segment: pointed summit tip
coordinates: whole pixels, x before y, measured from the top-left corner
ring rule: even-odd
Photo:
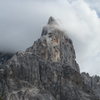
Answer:
[[[48,24],[57,24],[57,22],[54,17],[51,16],[48,21]]]

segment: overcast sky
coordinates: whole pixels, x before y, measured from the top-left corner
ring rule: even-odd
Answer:
[[[13,51],[24,50],[28,47],[32,45],[35,40],[40,37],[42,28],[45,24],[46,26],[47,21],[50,16],[54,16],[59,22],[61,26],[62,27],[66,30],[69,36],[73,40],[76,52],[77,58],[77,60],[80,66],[81,70],[81,72],[86,71],[84,72],[88,72],[92,75],[96,74],[100,75],[100,5],[100,0],[0,0],[0,51]]]

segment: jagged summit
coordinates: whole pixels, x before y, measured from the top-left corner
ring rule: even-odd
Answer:
[[[74,49],[73,44],[70,38],[66,37],[65,32],[51,24],[55,22],[53,18],[49,18],[49,25],[46,26],[43,30],[42,35],[38,40],[34,42],[33,46],[29,47],[26,51],[16,53],[13,57],[6,62],[0,69],[0,100],[10,100],[100,100],[97,95],[100,95],[99,89],[98,91],[97,89],[99,88],[98,82],[99,84],[98,78],[96,78],[96,85],[93,85],[95,81],[90,78],[88,82],[88,76],[84,74],[81,76],[79,69],[79,67],[75,59],[75,53]],[[97,87],[95,92],[94,87],[97,86]],[[98,94],[97,94],[97,90],[98,92]]]
[[[50,25],[53,24],[57,24],[57,22],[55,18],[51,16],[48,21],[49,26]]]
[[[79,72],[79,70],[78,63],[77,65],[75,58],[76,60],[76,57],[72,41],[71,40],[66,34],[67,33],[60,28],[61,27],[57,27],[52,23],[56,23],[56,21],[52,16],[51,18],[50,16],[49,21],[48,23],[51,25],[46,25],[43,29],[42,34],[39,40],[35,41],[34,46],[33,44],[32,48],[27,49],[28,52],[34,52],[34,54],[39,56],[46,61],[55,62],[59,62],[66,63],[74,69]]]
[[[62,35],[63,35],[63,32],[68,38],[67,33],[66,35],[62,27],[58,24],[57,20],[53,17],[49,17],[48,22],[48,24],[44,26],[42,32],[41,36],[50,35],[48,34],[52,34],[59,35],[57,34]]]

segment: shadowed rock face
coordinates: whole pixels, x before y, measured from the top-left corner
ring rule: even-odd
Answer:
[[[91,88],[89,89],[87,88],[87,84],[85,83],[81,74],[80,75],[79,67],[75,59],[75,53],[73,45],[71,40],[66,34],[59,26],[54,18],[50,17],[48,24],[44,27],[41,36],[38,40],[34,42],[33,46],[29,48],[24,52],[18,52],[8,61],[6,63],[4,67],[0,69],[0,96],[5,100],[99,100],[97,96],[96,97],[94,92]]]
[[[4,64],[4,63],[8,61],[6,60],[8,60],[15,54],[11,53],[8,53],[0,52],[0,65]]]

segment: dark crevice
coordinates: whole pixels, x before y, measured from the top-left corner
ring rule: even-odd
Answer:
[[[40,63],[39,65],[39,72],[40,80],[42,83],[42,78],[41,74],[42,74],[41,70],[42,70]]]

